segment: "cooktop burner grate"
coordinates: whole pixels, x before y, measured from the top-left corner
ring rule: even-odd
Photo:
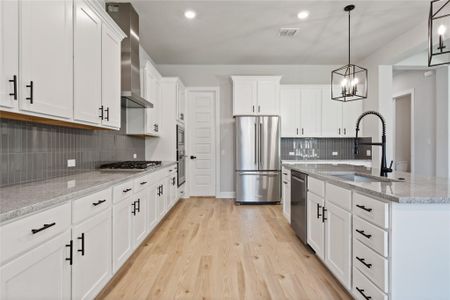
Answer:
[[[100,169],[122,169],[127,170],[131,169],[144,170],[148,168],[160,166],[161,165],[161,161],[123,161],[121,162],[117,162],[104,164],[100,166]]]

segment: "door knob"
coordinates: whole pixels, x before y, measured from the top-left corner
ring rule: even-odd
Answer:
[[[190,158],[191,159],[193,160],[197,158],[196,156],[191,155]]]

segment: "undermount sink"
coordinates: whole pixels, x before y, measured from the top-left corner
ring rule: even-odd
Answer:
[[[398,179],[394,179],[382,177],[379,177],[371,175],[361,173],[353,172],[329,172],[325,175],[333,176],[345,181],[360,182],[400,182],[404,180]]]

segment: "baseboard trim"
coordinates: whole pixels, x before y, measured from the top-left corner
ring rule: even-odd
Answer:
[[[233,198],[234,200],[235,196],[235,192],[221,192],[216,195],[216,198]]]

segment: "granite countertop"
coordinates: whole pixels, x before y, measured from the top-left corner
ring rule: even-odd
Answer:
[[[10,186],[0,188],[0,223],[12,220],[21,216],[48,208],[82,197],[132,179],[141,177],[176,164],[176,162],[162,162],[161,166],[143,171],[136,172],[128,171],[95,171],[80,173],[73,175],[55,178],[48,180]]]
[[[330,174],[332,172],[350,172],[361,173],[373,176],[379,177],[380,173],[379,169],[365,167],[361,166],[345,165],[317,164],[283,164],[286,168],[302,172],[312,177],[332,183],[339,186],[361,192],[378,198],[387,201],[399,203],[432,204],[441,204],[450,203],[450,180],[445,178],[418,176],[403,172],[394,172],[389,174],[387,178],[396,179],[403,178],[404,180],[396,182],[360,182],[346,181]]]
[[[349,164],[360,163],[365,165],[368,164],[372,164],[372,160],[370,159],[344,159],[326,160],[320,159],[318,160],[282,160],[283,165],[284,164],[297,164],[295,163],[304,164],[342,164],[351,163]]]

